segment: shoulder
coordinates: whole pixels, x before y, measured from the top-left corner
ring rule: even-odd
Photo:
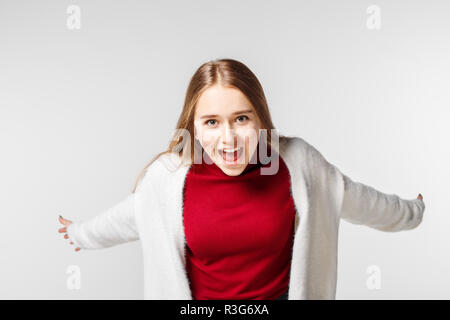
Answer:
[[[297,156],[301,156],[309,158],[318,159],[324,158],[322,154],[312,145],[304,139],[300,137],[296,136],[280,136],[279,140],[280,150],[283,152]]]
[[[303,170],[317,174],[329,175],[330,173],[333,175],[337,175],[341,174],[340,169],[327,160],[325,156],[314,146],[302,138],[294,136],[287,136],[281,137],[280,135],[280,154],[284,155],[286,159],[292,163],[302,166]]]
[[[173,153],[164,153],[158,156],[145,170],[136,189],[136,193],[137,192],[148,186],[153,185],[161,185],[161,183],[167,182],[168,178],[174,174],[172,173],[178,172],[181,167],[182,169],[181,159],[176,153],[172,152]]]
[[[190,167],[188,162],[184,161],[176,152],[167,152],[169,153],[164,153],[157,157],[147,169],[142,179],[142,183],[148,183],[150,182],[155,183],[155,181],[161,181],[163,182],[172,177],[175,177],[181,174]]]
[[[332,183],[341,183],[343,180],[343,174],[337,166],[327,160],[323,154],[314,146],[300,137],[294,137],[280,137],[280,149],[284,148],[284,154],[287,159],[292,164],[292,167],[301,166],[303,172],[309,172],[310,182],[312,184],[319,183],[319,184],[325,181]]]

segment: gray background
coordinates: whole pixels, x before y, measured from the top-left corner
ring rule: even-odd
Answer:
[[[71,220],[88,219],[116,204],[130,193],[139,172],[152,157],[166,147],[180,114],[188,81],[200,64],[214,58],[233,58],[244,62],[259,78],[265,90],[275,125],[283,134],[300,136],[313,145],[332,163],[353,179],[406,199],[414,199],[422,192],[426,206],[423,222],[417,229],[396,233],[387,233],[342,221],[340,228],[337,299],[450,299],[450,252],[448,188],[445,183],[450,179],[449,163],[450,41],[449,3],[445,1],[181,1],[1,1],[0,6],[0,215],[0,299],[143,299],[143,269],[139,241],[101,250],[75,252],[59,232],[58,213]],[[81,7],[81,30],[68,30],[66,8],[72,4]],[[381,30],[371,30],[366,26],[368,6],[375,4],[381,9]],[[66,286],[69,265],[78,265],[81,270],[81,290],[69,290]],[[378,265],[381,271],[381,289],[370,291],[366,285],[369,265]]]

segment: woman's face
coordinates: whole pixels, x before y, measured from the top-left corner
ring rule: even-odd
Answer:
[[[261,123],[252,105],[245,95],[238,89],[230,87],[225,87],[218,85],[214,85],[203,92],[197,103],[194,116],[195,136],[207,154],[222,171],[228,175],[233,176],[237,176],[243,172],[256,149],[258,143]],[[234,152],[226,152],[225,150],[232,151],[238,149]]]

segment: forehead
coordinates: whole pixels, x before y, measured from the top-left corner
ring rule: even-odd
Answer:
[[[232,87],[226,87],[215,85],[205,90],[201,95],[196,105],[195,116],[200,117],[207,114],[215,114],[223,116],[228,116],[238,111],[250,109],[253,110],[252,105],[248,99],[239,89]]]

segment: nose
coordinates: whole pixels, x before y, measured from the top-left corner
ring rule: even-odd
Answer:
[[[229,148],[233,148],[237,147],[237,137],[234,131],[230,126],[228,123],[225,126],[223,131],[222,132],[222,147]]]

